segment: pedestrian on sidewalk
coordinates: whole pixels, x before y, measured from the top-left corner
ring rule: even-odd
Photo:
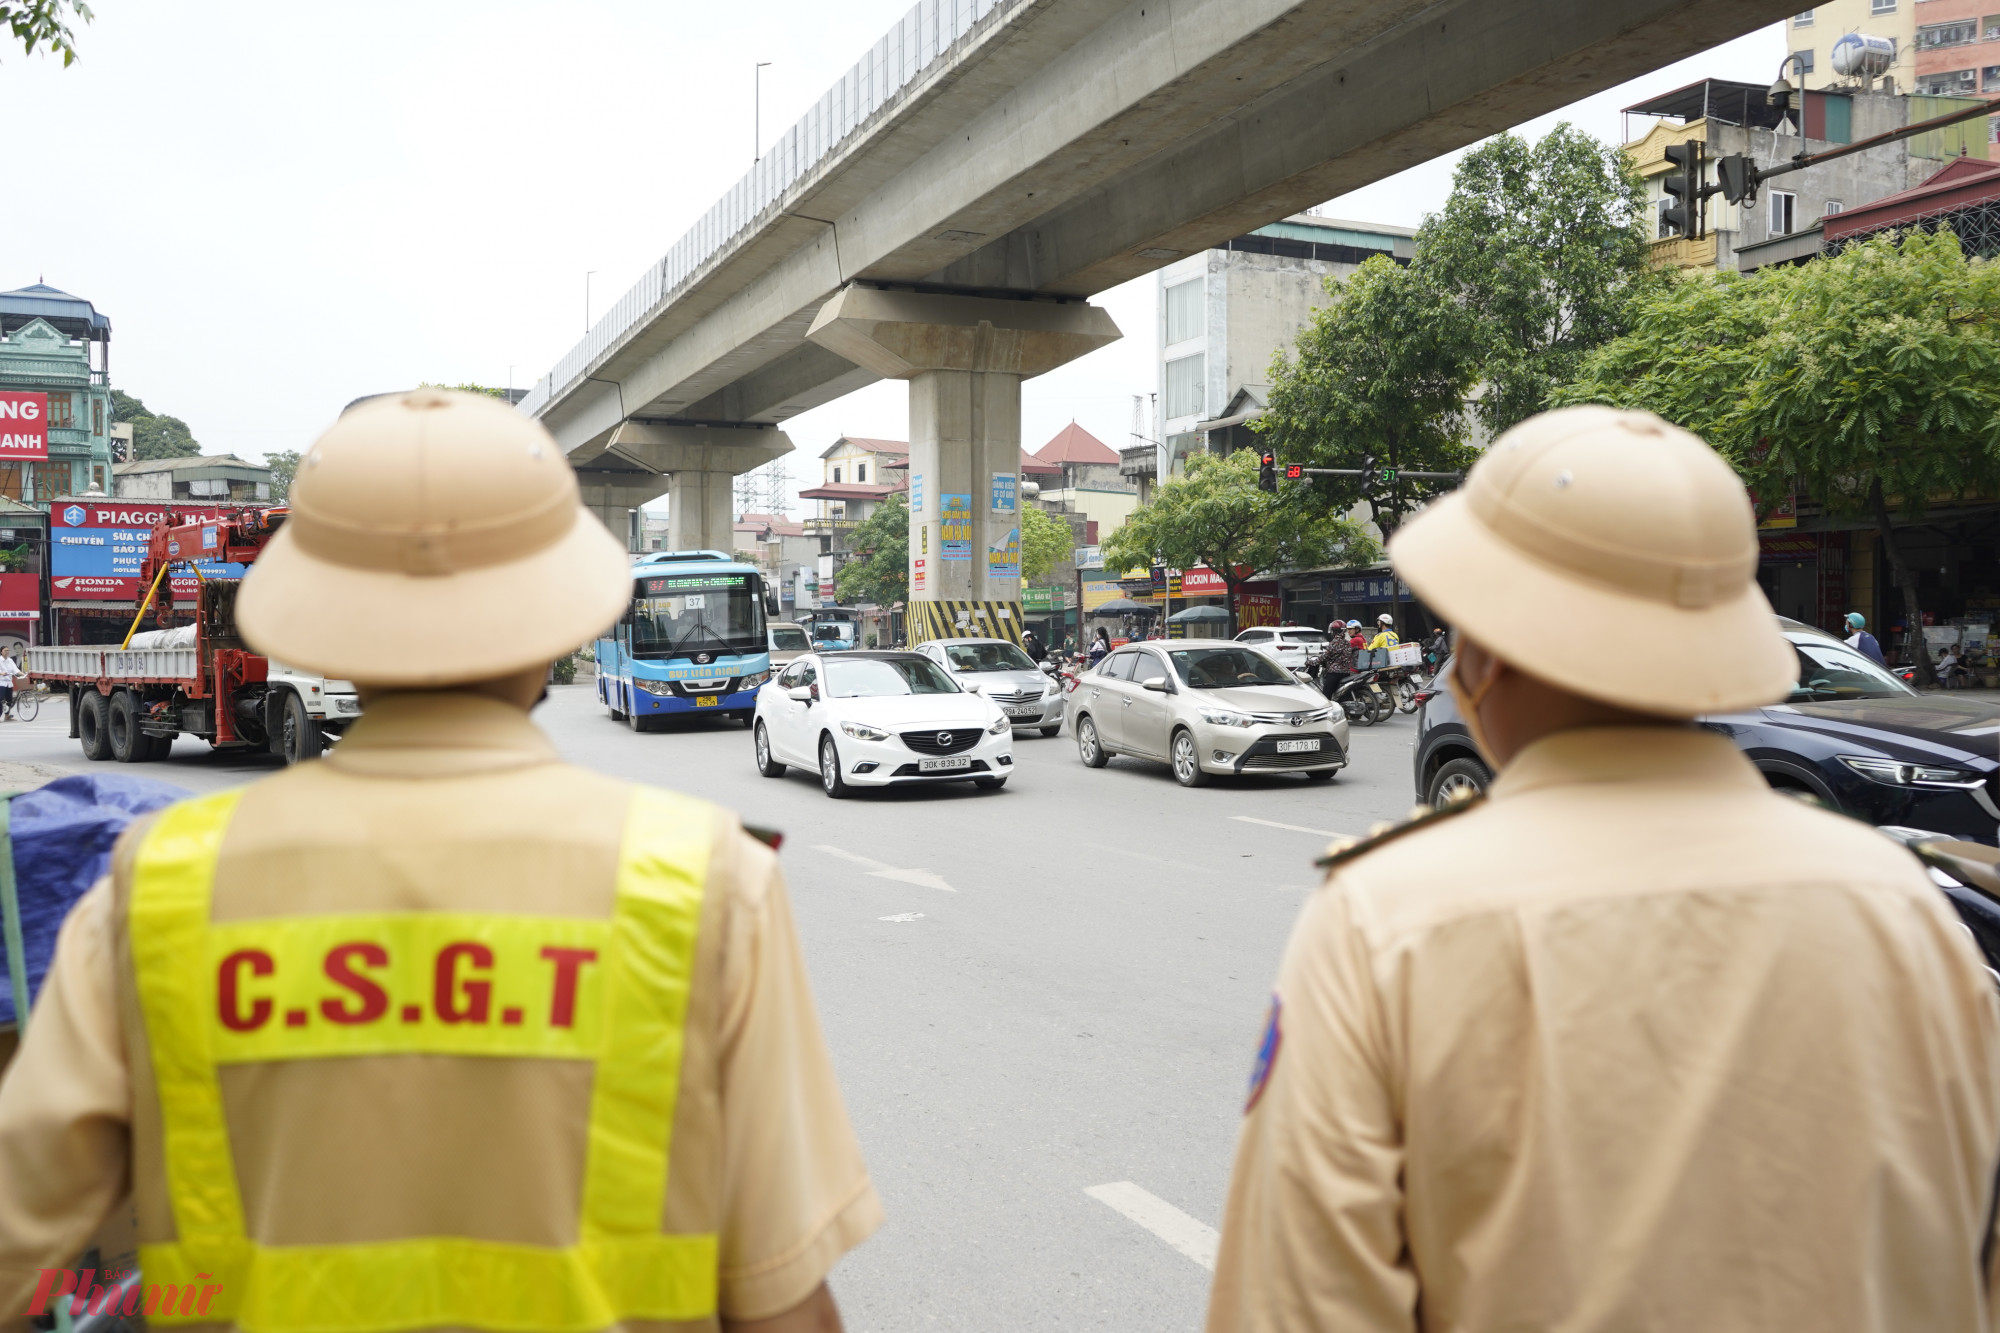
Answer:
[[[1107,632],[1101,624],[1097,629],[1088,651],[1088,659],[1090,666],[1094,667],[1111,651]]]
[[[1866,656],[1880,666],[1887,666],[1884,655],[1875,637],[1866,630],[1866,619],[1860,612],[1850,612],[1844,620],[1850,632],[1844,641],[1847,645]]]
[[[1991,1328],[1995,1167],[2000,1164],[2000,1002],[1972,942],[1915,857],[1870,827],[1775,793],[1738,749],[1694,720],[1786,698],[1797,662],[1758,586],[1754,507],[1731,467],[1697,438],[1648,414],[1578,406],[1532,418],[1499,437],[1455,493],[1435,502],[1391,540],[1395,569],[1458,632],[1451,690],[1472,737],[1498,774],[1490,793],[1328,852],[1326,878],[1292,932],[1258,1055],[1219,1241],[1209,1333],[1517,1329],[1984,1333]],[[1549,624],[1591,626],[1587,654]]]
[[[240,586],[236,622],[256,651],[357,683],[367,710],[330,755],[241,788],[172,805],[126,831],[111,871],[67,918],[30,1027],[0,1089],[0,1309],[28,1310],[41,1275],[70,1263],[129,1188],[147,1284],[196,1291],[208,1325],[282,1333],[431,1329],[839,1330],[826,1272],[882,1218],[824,1049],[778,861],[730,812],[688,795],[619,782],[564,763],[530,716],[551,661],[619,617],[631,600],[629,554],[581,504],[575,474],[544,428],[488,397],[424,388],[355,405],[305,454],[283,528]]]

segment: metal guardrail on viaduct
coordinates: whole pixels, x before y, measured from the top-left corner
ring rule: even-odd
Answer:
[[[1021,382],[1119,336],[1103,312],[1083,303],[1094,293],[1791,14],[1799,0],[922,0],[619,300],[521,404],[548,426],[577,470],[588,503],[620,530],[631,508],[668,491],[676,545],[713,546],[729,542],[732,477],[791,449],[778,423],[883,376],[911,381],[911,473],[928,505],[988,493],[988,474],[1014,469]],[[1007,602],[1006,512],[977,504],[936,567],[922,553],[943,539],[938,513],[913,514],[911,598]]]

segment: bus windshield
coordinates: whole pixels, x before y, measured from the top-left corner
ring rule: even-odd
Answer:
[[[631,653],[635,659],[663,659],[702,653],[766,652],[764,609],[756,576],[748,573],[688,573],[643,576],[636,579],[632,613]]]

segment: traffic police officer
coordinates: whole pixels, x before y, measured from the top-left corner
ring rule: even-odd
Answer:
[[[241,586],[236,609],[242,636],[261,652],[359,683],[367,710],[330,756],[243,788],[178,804],[126,834],[112,871],[69,916],[31,1027],[0,1092],[0,1310],[23,1312],[43,1270],[69,1262],[129,1187],[147,1290],[200,1291],[201,1310],[155,1311],[154,1323],[200,1322],[276,1333],[442,1328],[549,1330],[838,1329],[824,1275],[881,1217],[824,1050],[776,858],[726,811],[683,795],[625,784],[564,764],[530,717],[550,660],[619,618],[630,596],[629,556],[583,507],[570,466],[543,428],[490,398],[428,389],[366,401],[347,412],[303,458],[287,522]]]
[[[1798,668],[1754,579],[1759,554],[1752,505],[1730,467],[1697,438],[1648,415],[1583,406],[1535,417],[1501,436],[1456,493],[1430,506],[1391,542],[1397,572],[1459,635],[1450,690],[1497,777],[1490,796],[1331,852],[1328,878],[1304,909],[1282,964],[1225,1209],[1209,1330],[1438,1330],[1965,1331],[1989,1329],[1995,1172],[2000,1146],[2000,1003],[1969,939],[1914,857],[1869,827],[1774,792],[1726,736],[1690,720],[1784,699]],[[1542,628],[1551,622],[1584,627],[1589,651]]]

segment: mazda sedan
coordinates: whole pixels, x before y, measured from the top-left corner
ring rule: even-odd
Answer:
[[[1292,676],[1263,651],[1230,642],[1202,644],[1167,641],[1132,645],[1116,650],[1079,681],[1071,700],[1072,726],[1084,764],[1101,769],[1114,753],[1167,761],[1181,786],[1205,786],[1216,775],[1296,772],[1316,781],[1330,778],[1348,762],[1349,725],[1342,711]]]
[[[1779,628],[1796,653],[1799,675],[1788,699],[1768,706],[1699,718],[1699,725],[1731,739],[1776,788],[1800,792],[1879,827],[1994,845],[2000,838],[2000,705],[1985,697],[1953,692],[1920,693],[1834,637],[1797,622],[1782,620]],[[1439,804],[1484,790],[1491,778],[1445,685],[1449,674],[1442,670],[1420,706],[1413,759],[1416,792],[1424,803]]]
[[[810,653],[797,659],[758,691],[753,722],[755,760],[764,777],[779,778],[792,766],[817,772],[824,792],[835,799],[846,797],[854,788],[910,785],[969,780],[985,791],[1003,787],[1013,765],[1011,721],[996,703],[969,689],[928,657],[912,652],[846,651],[835,654]]]

